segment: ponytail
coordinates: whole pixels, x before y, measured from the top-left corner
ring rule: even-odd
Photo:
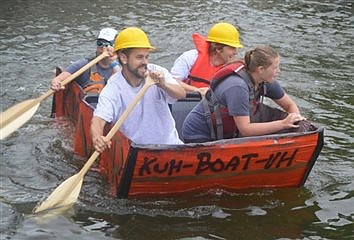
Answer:
[[[247,71],[252,72],[254,72],[257,68],[261,66],[265,68],[269,67],[272,63],[275,58],[279,57],[278,53],[275,49],[268,45],[260,45],[262,46],[257,46],[256,48],[246,52],[244,59]]]

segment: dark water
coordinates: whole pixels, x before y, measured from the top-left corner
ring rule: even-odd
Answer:
[[[277,1],[250,0],[246,1],[180,1],[134,1],[92,0],[88,1],[50,0],[2,0],[0,6],[0,37],[1,111],[21,101],[37,97],[47,91],[56,66],[65,66],[74,60],[93,54],[95,36],[100,28],[114,26],[117,30],[134,25],[143,28],[149,34],[152,44],[159,50],[151,55],[151,61],[170,68],[175,58],[184,51],[192,48],[191,35],[194,31],[205,34],[216,21],[227,21],[239,26],[242,43],[246,46],[239,54],[258,44],[268,43],[276,47],[282,55],[281,73],[279,80],[300,107],[303,115],[325,128],[325,145],[304,187],[296,189],[282,189],[254,190],[232,193],[220,191],[169,198],[119,200],[109,197],[109,186],[94,168],[86,175],[78,203],[72,209],[55,216],[32,216],[31,211],[38,201],[48,196],[59,183],[76,173],[82,166],[82,160],[72,155],[71,124],[64,119],[58,121],[50,118],[51,99],[43,101],[36,113],[28,123],[1,143],[0,178],[0,239],[191,239],[195,240],[214,239],[354,239],[354,84],[353,77],[354,69],[353,42],[354,30],[352,1]]]

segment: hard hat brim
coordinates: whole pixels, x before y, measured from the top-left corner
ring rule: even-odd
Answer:
[[[118,51],[122,49],[137,48],[144,48],[152,50],[150,51],[155,51],[156,49],[156,48],[152,46],[140,45],[142,46],[137,45],[131,46],[133,45],[120,45],[113,49],[117,51]]]
[[[219,40],[215,40],[213,39],[207,38],[206,41],[211,42],[223,44],[227,46],[238,48],[243,48],[244,46],[240,43],[234,43],[226,42],[222,40],[218,39]]]

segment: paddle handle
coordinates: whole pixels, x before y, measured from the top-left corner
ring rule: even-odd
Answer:
[[[134,108],[136,105],[145,94],[149,87],[157,83],[151,79],[150,75],[148,75],[146,79],[146,81],[144,85],[140,90],[135,98],[128,106],[122,114],[118,120],[110,130],[106,136],[107,140],[111,140],[112,138],[122,125],[128,116]],[[101,154],[97,151],[95,151],[88,160],[82,169],[80,170],[79,174],[83,176],[84,176],[98,157]]]

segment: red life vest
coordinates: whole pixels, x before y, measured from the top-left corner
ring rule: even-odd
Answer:
[[[91,68],[90,69],[90,78],[88,84],[82,89],[87,93],[100,93],[105,85],[108,79],[106,79],[100,75],[97,69],[97,65],[95,65]]]
[[[238,131],[234,121],[233,116],[230,116],[227,107],[221,104],[217,99],[214,93],[215,88],[225,79],[229,76],[235,74],[239,75],[246,83],[249,88],[250,96],[250,109],[256,109],[256,104],[254,104],[255,97],[254,96],[254,88],[253,84],[246,71],[244,70],[245,66],[243,62],[237,61],[226,65],[218,71],[217,71],[212,80],[210,88],[205,96],[202,100],[204,108],[204,111],[207,117],[207,122],[209,126],[211,134],[211,138],[214,140],[237,137]]]
[[[210,64],[209,48],[209,44],[206,40],[206,37],[202,36],[198,34],[193,34],[192,37],[195,45],[198,52],[198,56],[195,63],[191,69],[187,79],[183,81],[188,84],[199,88],[202,87],[208,87],[212,78],[218,69],[219,70],[222,66],[222,65],[215,67]]]

